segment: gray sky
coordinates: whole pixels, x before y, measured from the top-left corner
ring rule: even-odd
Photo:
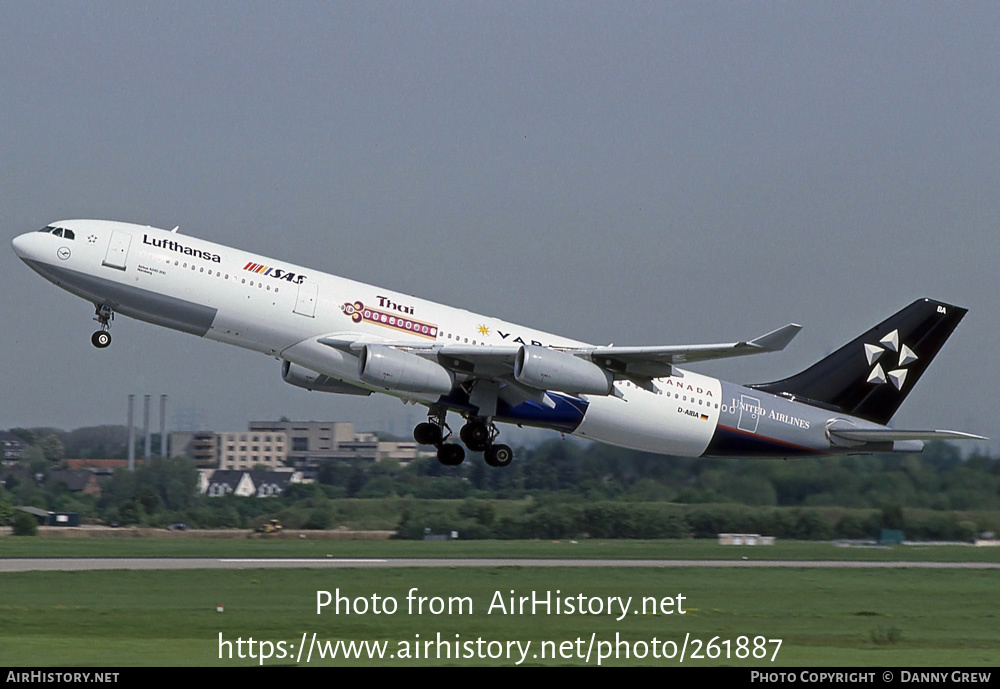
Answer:
[[[1000,334],[995,260],[1000,246],[1000,11],[995,3],[695,3],[330,3],[4,3],[0,33],[0,176],[3,224],[8,238],[63,218],[92,217],[144,223],[182,232],[596,343],[671,344],[740,340],[795,320],[806,328],[785,353],[695,367],[702,372],[745,383],[774,379],[799,370],[918,297],[928,296],[969,307],[971,312],[895,418],[896,426],[960,429],[997,437],[995,346]],[[121,317],[110,350],[90,346],[92,307],[35,276],[8,248],[0,252],[5,287],[0,428],[25,425],[77,426],[123,422],[127,394],[170,394],[174,412],[213,428],[239,429],[253,418],[339,419],[404,433],[423,413],[389,398],[347,399],[303,391],[281,383],[276,360]]]

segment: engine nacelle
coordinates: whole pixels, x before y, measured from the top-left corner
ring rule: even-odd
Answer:
[[[369,384],[389,390],[447,395],[455,384],[452,373],[437,363],[407,352],[383,345],[370,344],[363,347],[359,362],[359,378]]]
[[[522,345],[515,358],[514,377],[521,384],[539,389],[574,393],[606,395],[611,393],[614,378],[613,374],[591,362],[570,354],[535,345]]]
[[[282,378],[286,383],[312,391],[368,396],[371,392],[362,388],[346,383],[285,360],[282,364]]]

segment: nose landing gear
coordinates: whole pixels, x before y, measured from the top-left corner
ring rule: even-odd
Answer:
[[[100,324],[101,330],[94,332],[91,338],[92,344],[97,348],[102,349],[107,347],[111,344],[110,323],[114,318],[114,312],[108,305],[97,305],[96,307],[94,320]]]

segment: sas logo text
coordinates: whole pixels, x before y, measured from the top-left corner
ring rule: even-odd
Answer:
[[[306,278],[306,276],[290,272],[282,269],[264,266],[253,262],[249,262],[244,266],[244,270],[257,274],[270,276],[276,279],[282,279],[297,284],[301,284]]]

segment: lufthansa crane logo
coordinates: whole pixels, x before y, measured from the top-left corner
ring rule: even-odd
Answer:
[[[873,366],[867,382],[875,384],[883,384],[890,381],[899,391],[903,387],[907,374],[906,366],[919,358],[906,344],[900,344],[898,330],[893,330],[879,341],[879,345],[864,344],[865,352],[869,366]],[[899,354],[895,365],[887,373],[881,364],[885,363],[890,367],[889,361],[892,356],[886,353],[890,351]],[[881,358],[885,355],[885,359]]]

